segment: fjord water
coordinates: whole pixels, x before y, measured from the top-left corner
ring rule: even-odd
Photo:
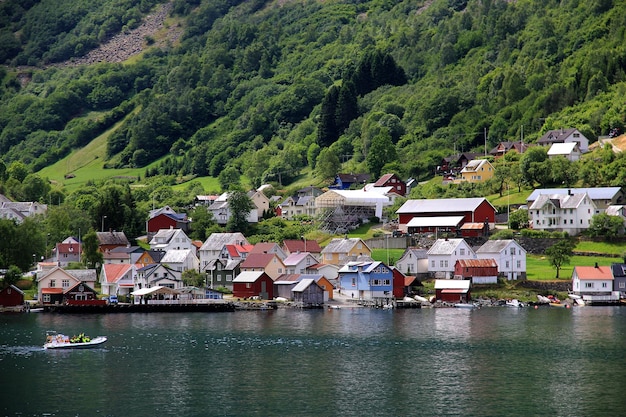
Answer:
[[[442,416],[617,416],[626,413],[626,309],[618,307],[589,307],[561,309],[549,308],[484,308],[479,310],[447,309],[399,310],[391,311],[368,309],[251,311],[227,313],[178,313],[75,315],[36,313],[0,316],[0,415],[17,416]],[[71,351],[46,351],[41,348],[46,329],[72,334],[107,335],[109,339],[103,348]]]

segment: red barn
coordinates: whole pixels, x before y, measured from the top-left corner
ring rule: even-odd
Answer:
[[[262,271],[243,271],[232,281],[233,285],[233,296],[239,298],[259,297],[265,300],[271,300],[274,296],[273,290],[274,282],[271,277]]]
[[[490,228],[495,227],[495,222],[496,208],[484,198],[452,198],[450,199],[426,199],[408,200],[395,212],[399,215],[398,224],[400,230],[406,232],[410,221],[415,218],[422,218],[422,221],[433,220],[443,217],[463,217],[459,227],[466,223],[488,223]]]
[[[454,274],[456,278],[461,277],[461,279],[471,279],[472,283],[477,284],[492,284],[497,283],[498,271],[498,266],[495,259],[460,259],[456,261]]]
[[[24,304],[24,293],[20,289],[13,285],[9,285],[9,286],[1,290],[0,291],[0,307],[11,307],[20,306]]]

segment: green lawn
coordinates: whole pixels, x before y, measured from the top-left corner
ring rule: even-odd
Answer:
[[[613,243],[609,242],[599,242],[581,241],[575,246],[575,251],[580,252],[585,252],[598,253],[618,255],[618,256],[623,257],[626,253],[626,242]]]
[[[531,255],[527,255],[527,278],[530,280],[552,280],[556,279],[556,270],[550,264],[546,256]],[[569,264],[563,266],[560,271],[560,279],[566,280],[570,280],[575,266],[594,266],[596,262],[601,266],[608,266],[615,262],[621,262],[621,258],[596,256],[573,256],[570,260]]]

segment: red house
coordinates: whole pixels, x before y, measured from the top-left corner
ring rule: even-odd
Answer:
[[[24,304],[24,293],[20,289],[13,285],[9,285],[9,286],[1,290],[0,291],[0,307],[13,307],[20,306]]]
[[[492,284],[497,283],[498,271],[498,266],[495,259],[458,259],[455,264],[455,268],[454,272],[455,278],[461,277],[461,279],[469,279],[475,284]]]
[[[265,300],[271,300],[274,296],[273,292],[274,282],[271,277],[262,271],[243,271],[232,281],[233,285],[233,296],[239,298],[243,298],[258,297]]]
[[[457,225],[461,227],[466,223],[488,223],[490,228],[495,227],[495,221],[496,209],[486,198],[451,198],[449,199],[424,199],[408,200],[395,212],[399,215],[398,224],[399,230],[406,232],[410,221],[415,218],[422,218],[422,222],[427,222],[431,220],[436,223],[443,217],[462,217],[461,222]]]
[[[393,296],[397,299],[402,299],[405,295],[405,275],[396,268],[391,266],[391,268],[393,275]]]
[[[394,192],[402,196],[406,196],[406,183],[399,178],[396,174],[390,173],[384,175],[374,183],[374,187],[393,187]]]

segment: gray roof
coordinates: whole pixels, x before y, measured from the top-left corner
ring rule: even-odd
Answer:
[[[408,247],[405,251],[401,257],[398,262],[402,261],[410,254],[416,259],[427,259],[428,250],[424,249],[416,248],[412,247]]]
[[[234,278],[232,282],[242,283],[246,283],[246,282],[250,283],[255,282],[266,272],[263,271],[243,271],[235,278]]]
[[[452,253],[464,240],[460,238],[456,238],[454,239],[438,239],[432,246],[428,251],[428,255],[447,255]]]
[[[560,188],[540,189],[536,189],[527,197],[526,201],[534,201],[542,194],[568,194],[568,192],[574,193],[587,193],[592,200],[611,200],[621,191],[621,187],[594,187],[590,188]]]
[[[357,243],[362,242],[365,247],[368,246],[359,238],[336,238],[331,240],[331,241],[327,246],[322,249],[321,253],[349,253],[350,251]]]
[[[292,290],[292,292],[301,292],[305,290],[311,285],[315,283],[315,279],[303,279],[298,282],[298,283]]]
[[[511,239],[502,239],[498,240],[489,240],[482,245],[481,247],[476,250],[476,253],[499,253],[503,251],[507,246],[513,242],[518,243]],[[518,244],[516,245],[523,250],[522,246]]]
[[[97,279],[96,269],[78,269],[72,270],[66,269],[65,271],[77,279],[83,282],[95,282]]]
[[[112,245],[125,246],[129,246],[130,244],[127,238],[123,232],[109,231],[111,232],[96,232],[98,240],[101,245]]]
[[[201,251],[206,250],[211,250],[216,251],[222,249],[224,245],[231,244],[248,244],[248,242],[243,234],[239,232],[233,233],[212,233],[206,240],[203,244],[200,249]]]
[[[395,212],[399,214],[408,213],[423,213],[446,212],[455,212],[474,211],[483,201],[487,201],[486,199],[481,197],[482,198],[461,198],[439,199],[424,199],[408,200]]]
[[[543,207],[548,203],[550,203],[560,209],[577,208],[583,201],[588,195],[585,193],[579,193],[577,194],[541,194],[532,204],[528,209],[539,209]]]
[[[161,263],[181,263],[185,261],[188,256],[192,253],[188,248],[187,250],[168,250],[161,260]]]

